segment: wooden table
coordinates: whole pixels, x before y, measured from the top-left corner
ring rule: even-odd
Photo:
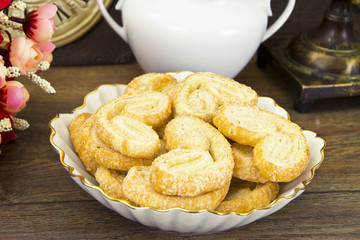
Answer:
[[[144,226],[137,222],[128,220],[106,208],[81,189],[69,176],[59,162],[59,157],[52,147],[49,140],[50,130],[47,123],[59,113],[66,113],[82,104],[84,96],[101,84],[126,83],[143,72],[136,63],[123,65],[80,67],[54,67],[41,75],[50,81],[57,91],[55,96],[47,95],[24,79],[31,95],[29,105],[17,116],[26,119],[32,124],[29,129],[18,133],[18,139],[10,144],[1,145],[0,166],[0,239],[208,239],[262,239],[267,238],[278,239],[301,238],[328,239],[360,239],[360,97],[338,99],[320,100],[315,103],[309,113],[298,113],[293,108],[293,94],[285,82],[270,68],[258,69],[254,59],[236,79],[250,86],[263,96],[269,96],[288,111],[292,120],[304,128],[314,131],[328,143],[325,149],[325,159],[306,191],[296,199],[276,213],[245,226],[222,232],[213,232],[202,234],[189,233],[185,234],[164,231]]]

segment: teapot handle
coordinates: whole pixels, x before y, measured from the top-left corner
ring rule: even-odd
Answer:
[[[262,42],[266,40],[271,36],[278,30],[282,27],[282,26],[287,20],[290,16],[294,8],[296,0],[288,0],[288,3],[284,10],[277,20],[267,29],[262,40]]]
[[[294,8],[296,1],[297,0],[288,0],[288,3],[284,10],[280,16],[266,31],[262,40],[262,42],[266,40],[276,32],[287,20],[290,16]],[[104,5],[103,0],[97,0],[98,5],[103,16],[108,23],[113,29],[113,30],[121,36],[125,42],[128,42],[126,31],[124,26],[120,26],[111,16],[106,9]],[[115,6],[116,10],[121,10],[124,0],[119,0]]]
[[[97,0],[98,5],[101,12],[103,16],[108,23],[119,36],[126,42],[128,42],[127,35],[126,31],[125,26],[120,26],[111,16],[104,5],[103,0]],[[116,4],[115,9],[117,10],[121,10],[124,0],[119,0]]]

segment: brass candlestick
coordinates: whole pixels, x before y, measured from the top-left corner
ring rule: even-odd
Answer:
[[[268,61],[281,73],[289,80],[296,93],[294,101],[294,106],[298,111],[303,112],[309,111],[315,99],[339,97],[360,95],[360,38],[358,33],[354,29],[354,17],[351,10],[352,0],[333,0],[328,8],[325,12],[323,20],[317,28],[308,31],[297,36],[292,39],[274,39],[269,40],[260,46],[258,54],[258,64],[261,68]]]

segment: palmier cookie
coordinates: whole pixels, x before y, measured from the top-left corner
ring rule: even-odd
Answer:
[[[252,182],[264,183],[270,181],[263,176],[262,176],[260,172],[256,167],[254,164],[253,149],[253,147],[239,144],[235,142],[235,143],[232,144],[232,150],[234,158],[234,162],[235,164],[233,172],[233,176],[240,179]]]
[[[274,114],[268,111],[263,110],[255,106],[244,106],[228,105],[224,105],[218,109],[214,117],[213,122],[220,132],[221,132],[227,137],[240,144],[254,147],[256,144],[258,142],[267,135],[274,132],[278,131],[277,125],[277,121],[283,121],[280,116]]]
[[[160,156],[153,161],[150,170],[150,180],[155,191],[168,195],[189,196],[194,196],[211,191],[229,186],[232,174],[234,163],[230,145],[223,135],[210,124],[205,122],[200,119],[188,116],[179,116],[169,122],[165,130],[165,134],[164,141],[169,152]]]
[[[97,146],[93,139],[88,137],[90,134],[90,128],[92,125],[93,116],[89,113],[83,113],[71,121],[69,128],[70,134],[76,151],[80,159],[83,163],[88,172],[93,175],[99,166],[95,159],[95,155],[97,148]]]
[[[245,213],[250,211],[254,209],[263,208],[269,205],[273,201],[275,200],[279,192],[279,184],[275,182],[257,183],[246,182],[236,181],[232,181],[230,188],[224,200],[220,204],[215,211],[222,212],[230,212]]]
[[[124,94],[132,94],[142,92],[153,91],[160,92],[166,95],[170,95],[170,93],[174,86],[178,83],[176,79],[177,78],[175,78],[169,74],[163,73],[147,73],[137,77],[130,81],[130,82],[127,86],[124,92]]]
[[[81,147],[80,155],[84,160],[88,162],[87,165],[92,164],[98,166],[100,164],[108,168],[113,169],[127,171],[134,166],[150,166],[153,160],[154,159],[138,158],[130,157],[120,153],[112,149],[105,144],[98,138],[93,121],[94,117],[90,117],[86,122],[83,127],[81,131],[81,140],[83,144]]]
[[[241,144],[254,146],[254,164],[259,170],[262,176],[271,181],[282,182],[287,182],[294,179],[303,172],[307,166],[309,161],[309,148],[305,138],[299,126],[284,118],[274,113],[251,106],[247,106],[223,105],[217,112],[214,118],[214,123],[223,134],[229,138]]]
[[[103,166],[99,166],[95,173],[95,178],[99,184],[100,186],[107,195],[113,198],[120,199],[125,199],[125,196],[123,192],[123,186],[122,188],[123,181],[126,175],[126,173],[115,170],[107,169],[107,168]]]
[[[78,114],[80,115],[76,116],[73,120],[72,119],[69,125],[69,130],[70,136],[74,146],[76,152],[78,152],[78,151],[80,147],[80,141],[79,134],[81,131],[83,125],[87,118],[88,119],[91,115],[92,114],[85,112],[87,113]]]
[[[172,96],[173,111],[175,116],[186,115],[197,117],[207,122],[211,122],[216,111],[221,104],[242,104],[257,105],[257,93],[249,87],[239,83],[231,79],[227,78],[211,73],[195,73],[190,75],[176,85],[172,92]]]
[[[165,123],[171,113],[171,105],[169,97],[158,92],[148,92],[132,95],[123,95],[106,103],[99,108],[95,114],[94,125],[100,140],[113,149],[125,155],[137,158],[152,158],[156,156],[160,148],[161,143],[159,137],[152,127],[160,126]]]
[[[254,164],[260,171],[261,175],[262,175],[271,181],[283,182],[287,182],[291,181],[300,175],[304,171],[308,164],[310,155],[309,154],[308,146],[306,140],[302,134],[294,132],[291,133],[277,132],[267,136],[258,143],[254,148]]]
[[[96,141],[97,145],[97,149],[95,153],[95,158],[98,163],[108,168],[118,170],[128,171],[131,167],[136,166],[150,166],[153,160],[153,158],[147,159],[149,158],[136,158],[128,156],[114,150],[103,143],[97,136],[94,128],[93,126],[91,131],[92,135],[91,137]]]
[[[77,138],[74,138],[73,142],[79,157],[85,166],[88,171],[93,175],[99,166],[99,164],[103,165],[108,168],[127,171],[134,166],[140,166],[151,165],[153,159],[147,159],[135,158],[127,156],[115,151],[107,146],[97,137],[96,132],[94,128],[93,122],[94,116],[89,113],[85,115],[89,118],[79,127],[76,123],[78,119],[82,118],[81,115],[73,120],[69,128],[71,133],[78,129],[79,133],[77,134]],[[166,147],[163,146],[162,149]]]
[[[145,158],[136,158],[127,156],[108,147],[104,144],[99,144],[98,148],[96,152],[95,157],[96,161],[101,164],[108,168],[113,169],[127,171],[132,167],[135,166],[150,166],[152,163],[154,159],[153,158],[149,159]],[[158,155],[160,155],[166,152],[165,144],[161,140],[161,146]]]
[[[123,182],[123,190],[126,198],[142,207],[149,207],[157,209],[161,209],[180,208],[193,211],[206,209],[210,210],[214,210],[220,203],[224,198],[227,192],[228,187],[221,188],[217,190],[198,195],[193,197],[171,196],[162,194],[154,190],[150,181],[150,167],[132,167],[126,176]]]

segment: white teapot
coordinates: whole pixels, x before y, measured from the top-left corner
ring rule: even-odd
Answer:
[[[121,10],[122,14],[123,25],[121,26],[114,21],[105,8],[102,0],[97,0],[98,4],[103,15],[109,24],[129,45],[137,61],[145,72],[174,72],[184,70],[199,72],[211,72],[232,78],[238,74],[247,64],[254,55],[260,44],[276,32],[286,21],[290,15],[295,5],[295,0],[289,0],[281,16],[267,29],[268,17],[272,15],[271,6],[271,0],[119,0],[115,6],[116,10]]]

